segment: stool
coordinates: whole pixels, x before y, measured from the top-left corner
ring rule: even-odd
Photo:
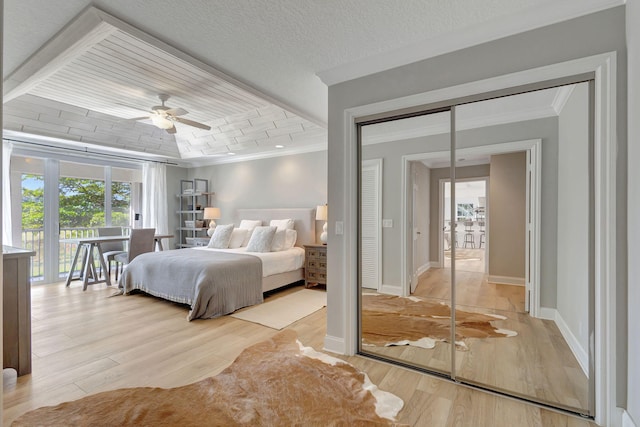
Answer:
[[[479,221],[478,224],[480,228],[479,233],[480,231],[479,248],[482,248],[484,243],[486,246],[485,235],[485,229],[484,231],[485,222],[483,221]]]
[[[451,247],[451,239],[455,237],[455,247],[458,248],[459,246],[459,241],[457,231],[457,224],[450,220],[449,225],[450,238],[449,243],[449,250]]]
[[[471,248],[475,248],[475,240],[473,230],[473,221],[466,221],[464,222],[465,230],[464,240],[463,244],[464,248],[467,248],[467,245],[470,244]]]

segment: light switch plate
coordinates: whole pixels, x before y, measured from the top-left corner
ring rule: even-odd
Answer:
[[[336,221],[335,226],[335,234],[338,235],[343,235],[344,231],[343,222],[341,221]]]
[[[385,228],[392,228],[393,226],[393,220],[391,219],[383,219],[382,222],[382,227]]]

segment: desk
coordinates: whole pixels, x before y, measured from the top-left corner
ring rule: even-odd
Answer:
[[[30,285],[30,259],[36,252],[13,247],[3,246],[3,368],[9,367],[14,368],[19,376],[31,373],[32,368],[31,349],[31,308]]]
[[[61,239],[59,243],[67,243],[76,244],[77,248],[65,283],[67,287],[70,285],[71,281],[82,278],[83,282],[83,290],[86,290],[89,284],[105,283],[111,287],[111,283],[109,275],[105,273],[105,280],[99,280],[97,274],[93,260],[94,258],[94,250],[96,250],[101,266],[103,272],[108,271],[104,258],[101,243],[112,242],[121,242],[129,240],[129,236],[98,236],[94,237]],[[80,277],[73,277],[73,272],[83,248],[86,250],[82,259],[82,272]],[[175,236],[166,234],[168,235],[155,235],[154,239],[159,250],[164,250],[161,240],[165,238],[172,238]]]

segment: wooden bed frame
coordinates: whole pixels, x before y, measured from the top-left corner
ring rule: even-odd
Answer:
[[[302,247],[306,244],[313,244],[316,242],[315,219],[315,208],[284,208],[282,209],[237,209],[237,217],[233,219],[238,225],[242,219],[253,220],[261,220],[263,225],[269,225],[270,220],[293,219],[295,224],[294,228],[297,232],[297,237],[296,246]],[[269,276],[263,278],[262,285],[263,293],[272,290],[303,280],[304,280],[304,267],[297,270]]]

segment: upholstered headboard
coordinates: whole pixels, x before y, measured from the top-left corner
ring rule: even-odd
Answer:
[[[301,246],[307,244],[313,244],[316,242],[315,221],[315,208],[284,208],[282,209],[237,209],[237,217],[233,220],[238,225],[241,219],[258,220],[262,220],[263,225],[269,225],[270,220],[293,219],[295,223],[294,227],[297,232],[297,237],[296,246]]]

